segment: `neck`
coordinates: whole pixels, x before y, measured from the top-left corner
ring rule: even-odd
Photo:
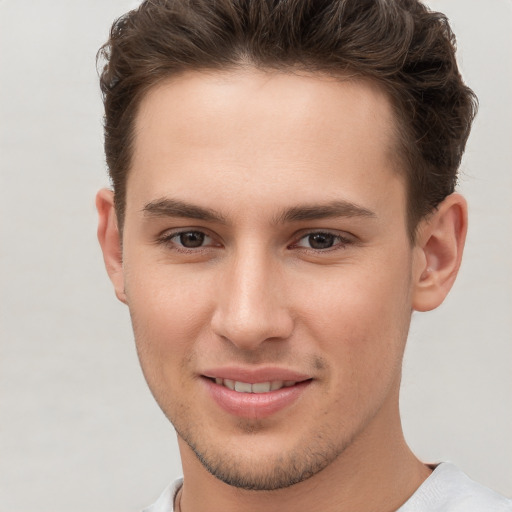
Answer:
[[[184,474],[184,484],[181,496],[181,512],[237,512],[241,509],[248,512],[309,512],[316,509],[325,512],[395,512],[416,490],[432,472],[414,456],[404,440],[397,405],[395,410],[381,411],[334,462],[311,478],[290,487],[273,491],[249,491],[236,488],[222,482],[207,472],[183,440],[179,438]]]

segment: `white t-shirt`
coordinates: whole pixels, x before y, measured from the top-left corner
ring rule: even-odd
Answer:
[[[512,512],[512,500],[505,497],[473,481],[453,464],[449,463],[442,463],[437,466],[433,472],[424,482],[404,505],[399,508],[397,512]]]
[[[454,465],[450,463],[441,463],[409,499],[395,512],[512,512],[512,500],[501,495],[473,481]],[[180,479],[174,482],[167,488],[153,505],[142,512],[173,512],[174,497],[184,481]]]

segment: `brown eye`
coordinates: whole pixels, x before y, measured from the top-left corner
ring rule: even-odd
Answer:
[[[309,244],[312,249],[316,249],[318,250],[331,248],[334,244],[336,239],[335,235],[328,233],[315,233],[308,235],[307,240]]]
[[[293,247],[308,249],[316,251],[326,251],[330,249],[344,249],[353,242],[350,239],[339,234],[335,233],[319,231],[311,232],[301,237],[299,241]]]
[[[204,233],[197,231],[189,231],[180,233],[177,237],[179,240],[180,245],[186,248],[196,248],[201,247],[204,243],[206,237]]]

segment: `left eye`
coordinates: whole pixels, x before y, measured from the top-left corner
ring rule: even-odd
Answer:
[[[333,234],[328,232],[314,232],[316,233],[311,233],[305,236],[300,239],[296,246],[308,248],[316,250],[323,250],[331,248],[336,245],[343,245],[349,242],[338,235]]]
[[[168,238],[168,240],[176,244],[185,248],[190,249],[198,248],[211,243],[212,241],[211,237],[200,231],[186,231],[177,233]]]

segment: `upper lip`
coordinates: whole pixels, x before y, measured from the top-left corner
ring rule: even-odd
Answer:
[[[233,367],[222,367],[204,370],[201,374],[206,377],[214,379],[218,378],[254,384],[255,383],[278,381],[292,381],[299,382],[311,379],[312,377],[306,374],[289,369],[276,367],[263,367],[255,368]]]

